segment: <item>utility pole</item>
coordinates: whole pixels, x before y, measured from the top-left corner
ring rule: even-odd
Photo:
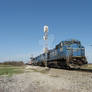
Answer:
[[[48,47],[48,26],[46,24],[44,27],[44,34],[43,38],[45,43],[44,52],[46,57],[45,62],[45,67],[47,67],[47,59]]]

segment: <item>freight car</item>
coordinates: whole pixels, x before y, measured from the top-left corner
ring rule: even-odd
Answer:
[[[74,40],[62,41],[57,45],[56,46],[54,49],[50,50],[49,49],[47,54],[44,53],[34,58],[32,58],[32,63],[33,65],[44,66],[47,64],[48,67],[54,67],[63,68],[70,69],[74,68],[75,69],[79,68],[83,65],[88,63],[86,59],[85,53],[85,49],[84,46],[82,46],[80,41],[76,40],[72,39]]]

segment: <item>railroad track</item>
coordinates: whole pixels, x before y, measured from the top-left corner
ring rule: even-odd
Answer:
[[[59,68],[53,68],[56,69],[60,69],[64,70],[73,71],[86,72],[92,72],[92,69],[82,69],[84,68],[76,69],[71,69]]]
[[[92,69],[72,69],[69,71],[75,71],[86,72],[92,72]]]

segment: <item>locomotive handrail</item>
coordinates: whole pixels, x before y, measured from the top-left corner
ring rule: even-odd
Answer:
[[[78,50],[83,49],[85,48],[67,48],[67,50]]]

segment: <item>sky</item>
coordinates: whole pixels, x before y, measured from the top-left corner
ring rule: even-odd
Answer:
[[[49,29],[49,49],[54,48],[56,44],[63,40],[72,39],[72,38],[80,40],[82,44],[86,49],[86,56],[88,60],[88,61],[92,63],[92,19],[92,0],[0,0],[0,62],[10,60],[25,60],[25,61],[29,60],[30,56],[35,56],[42,52],[44,46],[43,45],[43,27],[44,25],[48,25]]]

